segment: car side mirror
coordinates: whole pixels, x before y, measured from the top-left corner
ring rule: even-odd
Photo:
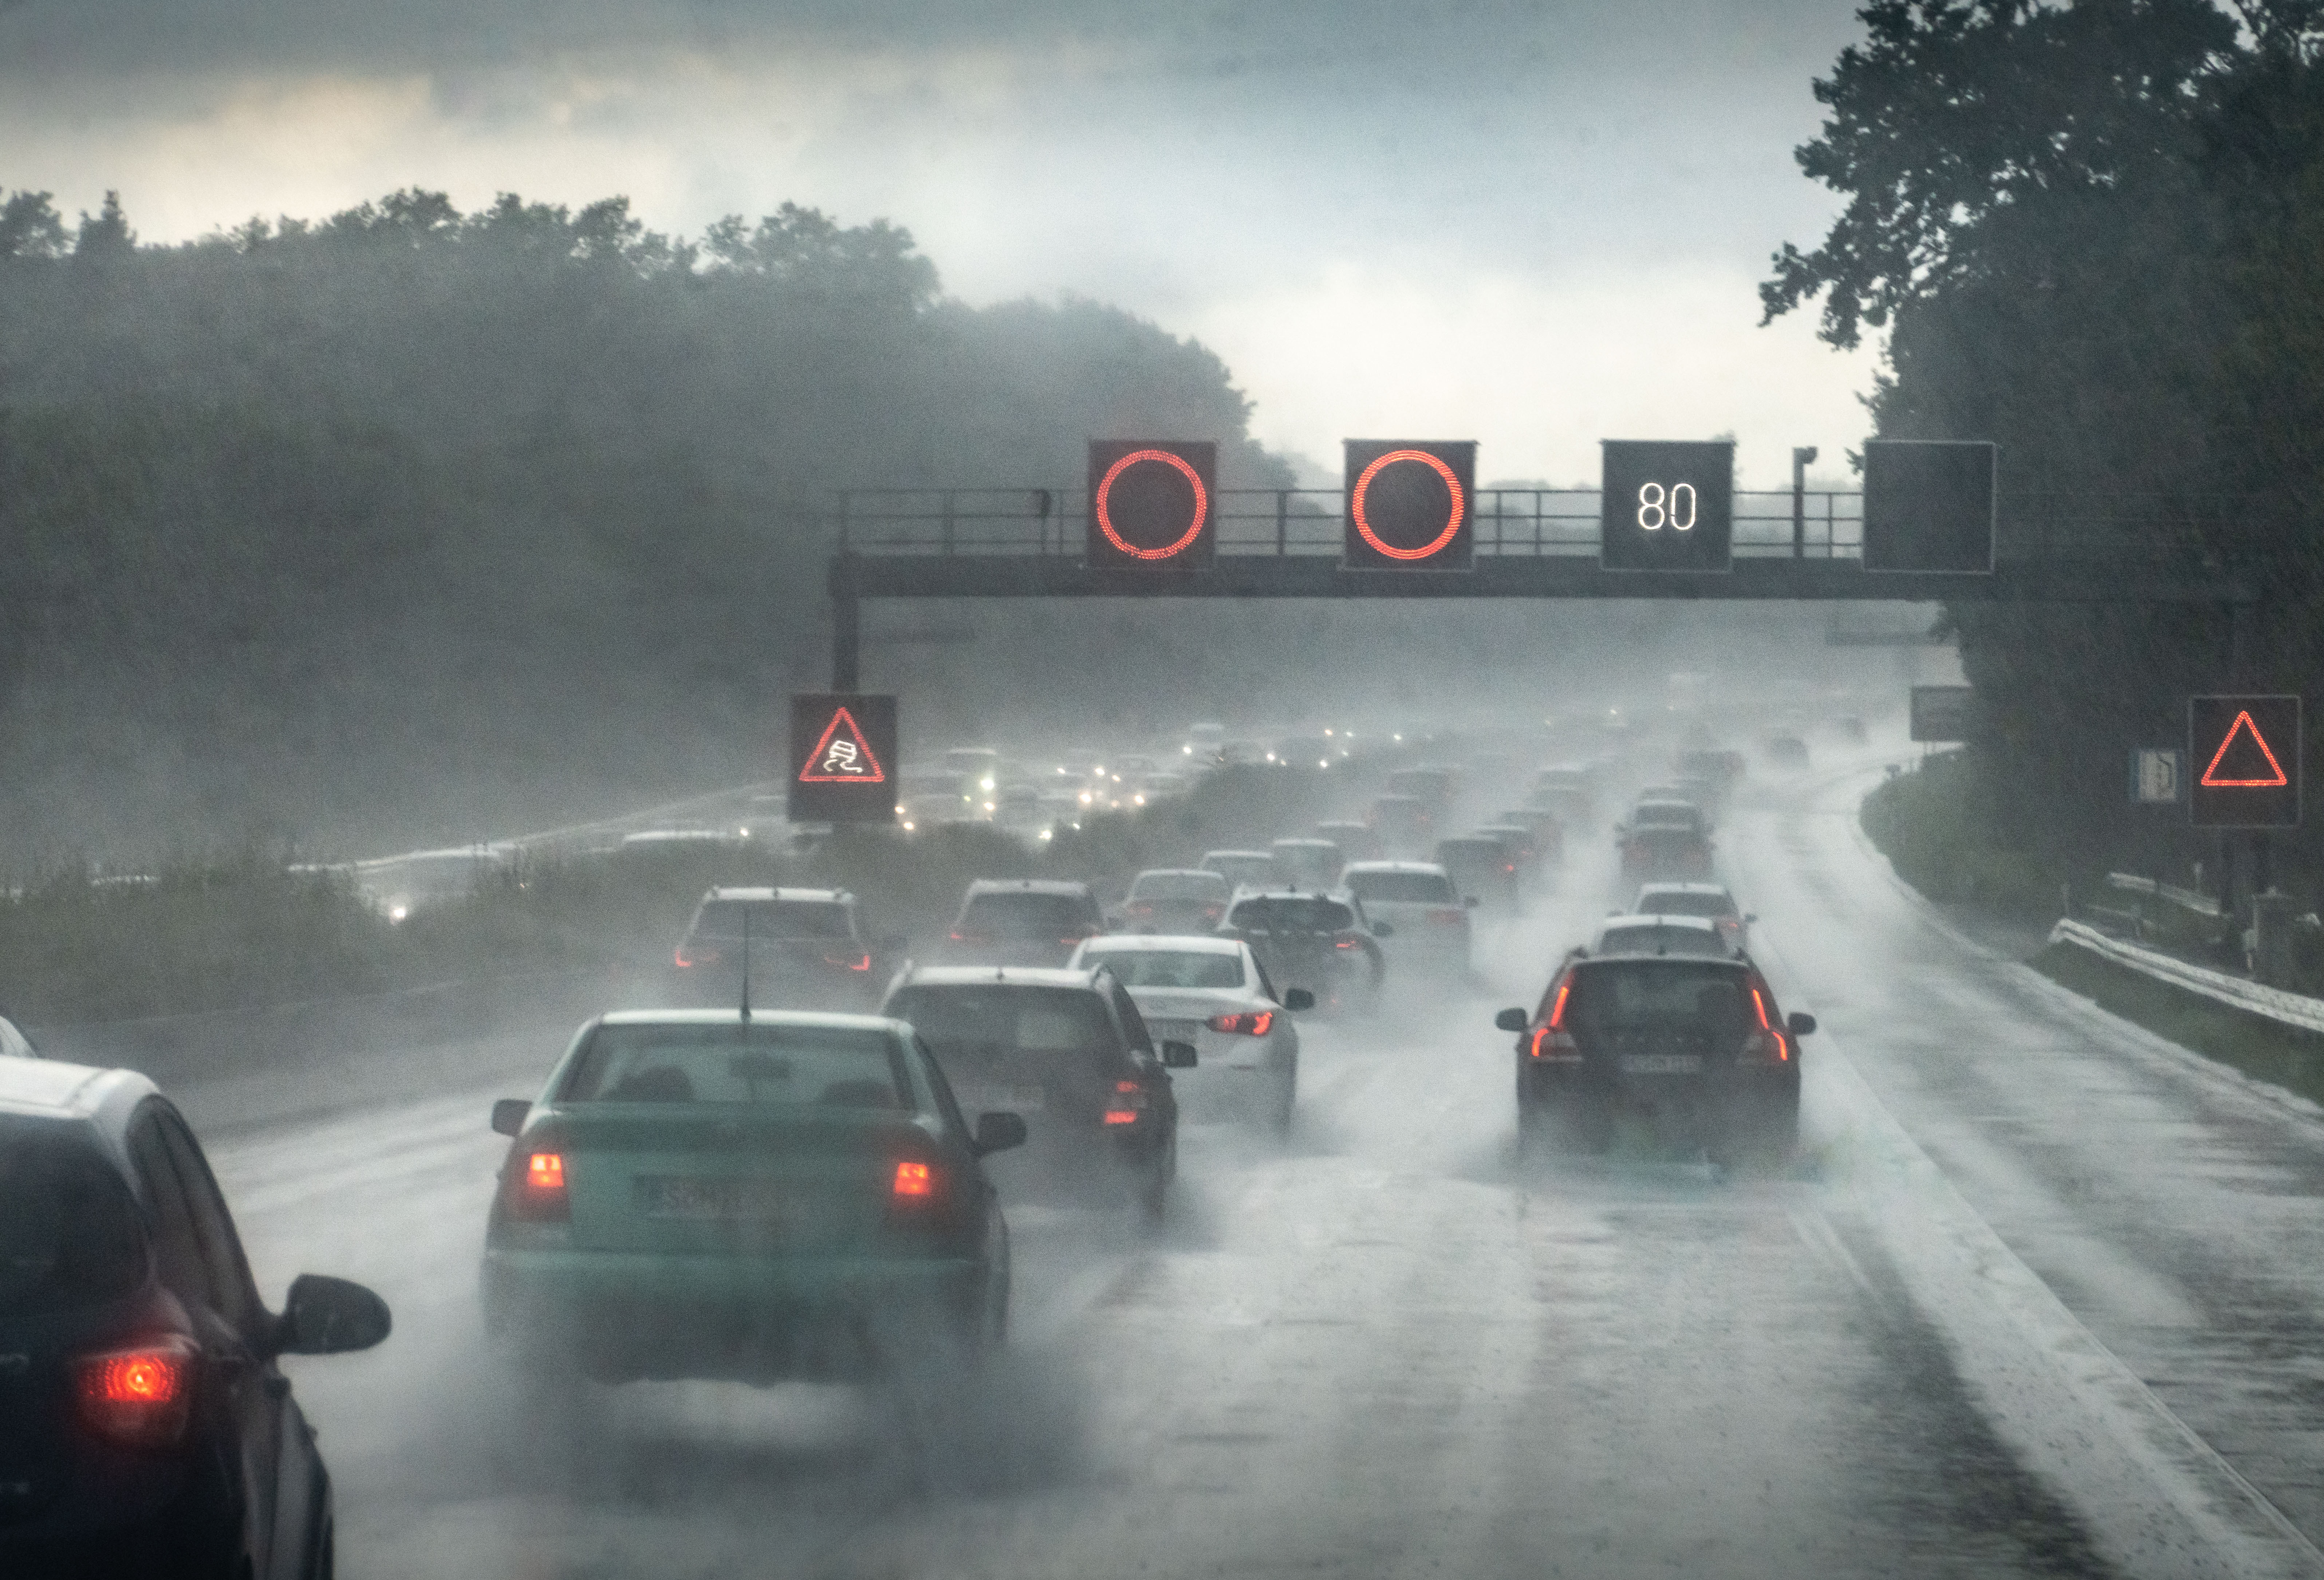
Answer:
[[[1478,896],[1471,895],[1464,897],[1462,902],[1464,909],[1477,909],[1480,902]]]
[[[1818,1022],[1812,1015],[1803,1012],[1795,1011],[1787,1015],[1786,1027],[1794,1037],[1803,1037],[1812,1033],[1818,1029]]]
[[[1166,1069],[1181,1070],[1196,1068],[1198,1061],[1198,1052],[1194,1044],[1179,1042],[1166,1042],[1161,1044],[1161,1061]]]
[[[1028,1138],[1027,1125],[1021,1116],[1013,1111],[981,1112],[976,1118],[973,1139],[973,1150],[981,1156],[1013,1149],[1024,1145]]]
[[[1296,1014],[1314,1008],[1315,999],[1312,991],[1303,988],[1296,988],[1286,990],[1282,1001],[1286,1010]]]
[[[392,1317],[387,1304],[369,1288],[344,1279],[303,1273],[291,1283],[276,1330],[277,1353],[297,1355],[323,1355],[367,1350],[383,1341],[392,1330]]]
[[[506,1098],[494,1101],[491,1112],[491,1128],[494,1133],[514,1138],[520,1134],[529,1116],[531,1104],[525,1099]]]
[[[1505,1008],[1496,1015],[1494,1024],[1497,1030],[1508,1033],[1523,1033],[1530,1024],[1530,1017],[1527,1012],[1520,1007]]]
[[[1743,920],[1747,924],[1755,923],[1758,921],[1757,914],[1745,914]]]
[[[1125,919],[1120,914],[1108,913],[1103,918],[1104,926],[1110,931],[1120,931],[1125,924]]]
[[[1393,936],[1395,930],[1392,924],[1384,922],[1372,924],[1371,932],[1375,937],[1385,938]]]

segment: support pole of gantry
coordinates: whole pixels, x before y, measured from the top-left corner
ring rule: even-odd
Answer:
[[[832,608],[832,689],[838,693],[853,693],[860,685],[860,606],[855,555],[844,551],[833,556],[826,582]]]

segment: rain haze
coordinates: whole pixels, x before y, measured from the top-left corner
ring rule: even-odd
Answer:
[[[2324,846],[2304,817],[2304,703],[2324,631],[2324,19],[2311,0],[1816,0],[1222,5],[0,0],[0,1575],[317,1579],[1186,1575],[2324,1576]]]

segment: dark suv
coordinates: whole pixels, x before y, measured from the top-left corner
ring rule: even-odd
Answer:
[[[1012,1112],[1023,1116],[1028,1135],[1025,1148],[993,1170],[1004,1193],[1081,1202],[1109,1201],[1128,1196],[1149,1220],[1159,1219],[1176,1164],[1177,1108],[1167,1069],[1194,1067],[1198,1052],[1191,1043],[1157,1045],[1130,994],[1109,969],[951,968],[915,969],[898,978],[881,1013],[909,1024],[932,1051],[964,1113]]]
[[[1249,944],[1268,978],[1281,990],[1306,988],[1319,1007],[1333,1012],[1370,1012],[1377,1006],[1385,973],[1385,958],[1374,936],[1388,936],[1395,931],[1389,923],[1370,924],[1360,912],[1360,902],[1295,890],[1240,892],[1218,931]]]
[[[1082,941],[1107,931],[1100,905],[1087,885],[1077,882],[1028,879],[980,880],[971,882],[940,957],[948,963],[1016,966],[1063,966]]]
[[[277,1358],[369,1348],[388,1334],[386,1306],[361,1285],[309,1275],[293,1281],[281,1315],[263,1306],[226,1206],[189,1128],[148,1079],[135,1073],[21,1057],[0,1061],[0,1574],[14,1575],[327,1577],[333,1570],[333,1520],[328,1476]]]
[[[1796,1143],[1801,1039],[1816,1029],[1812,1015],[1783,1015],[1765,978],[1747,958],[1626,951],[1596,957],[1577,950],[1564,960],[1536,1011],[1506,1009],[1495,1020],[1499,1029],[1520,1033],[1516,1051],[1517,1109],[1521,1139],[1545,1135],[1582,1151],[1603,1151],[1619,1117],[1629,1115],[1652,1125],[1657,1136],[1722,1159],[1787,1156]]]
[[[747,958],[752,1003],[770,1006],[866,1011],[876,1000],[881,985],[878,955],[896,951],[901,941],[889,940],[877,947],[863,937],[854,897],[844,890],[786,887],[713,887],[702,899],[673,957],[673,998],[682,1006],[731,1007],[740,1004]]]

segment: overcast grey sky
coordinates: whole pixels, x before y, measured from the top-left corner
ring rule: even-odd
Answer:
[[[1862,436],[1871,358],[1821,347],[1806,317],[1759,329],[1755,287],[1777,243],[1817,240],[1837,201],[1799,175],[1790,152],[1820,122],[1809,85],[1859,32],[1850,0],[1416,0],[1169,5],[705,0],[0,0],[0,186],[51,189],[69,213],[116,187],[146,239],[183,239],[256,214],[318,215],[407,184],[446,188],[466,207],[504,189],[574,205],[620,191],[654,227],[692,233],[719,215],[807,202],[849,222],[886,216],[913,230],[954,294],[973,302],[1072,292],[1116,302],[1217,349],[1256,402],[1255,432],[1335,472],[1342,436],[1477,437],[1480,476],[1594,480],[1597,438],[1737,436],[1745,485],[1787,482],[1789,446],[1820,444],[1830,464]]]

